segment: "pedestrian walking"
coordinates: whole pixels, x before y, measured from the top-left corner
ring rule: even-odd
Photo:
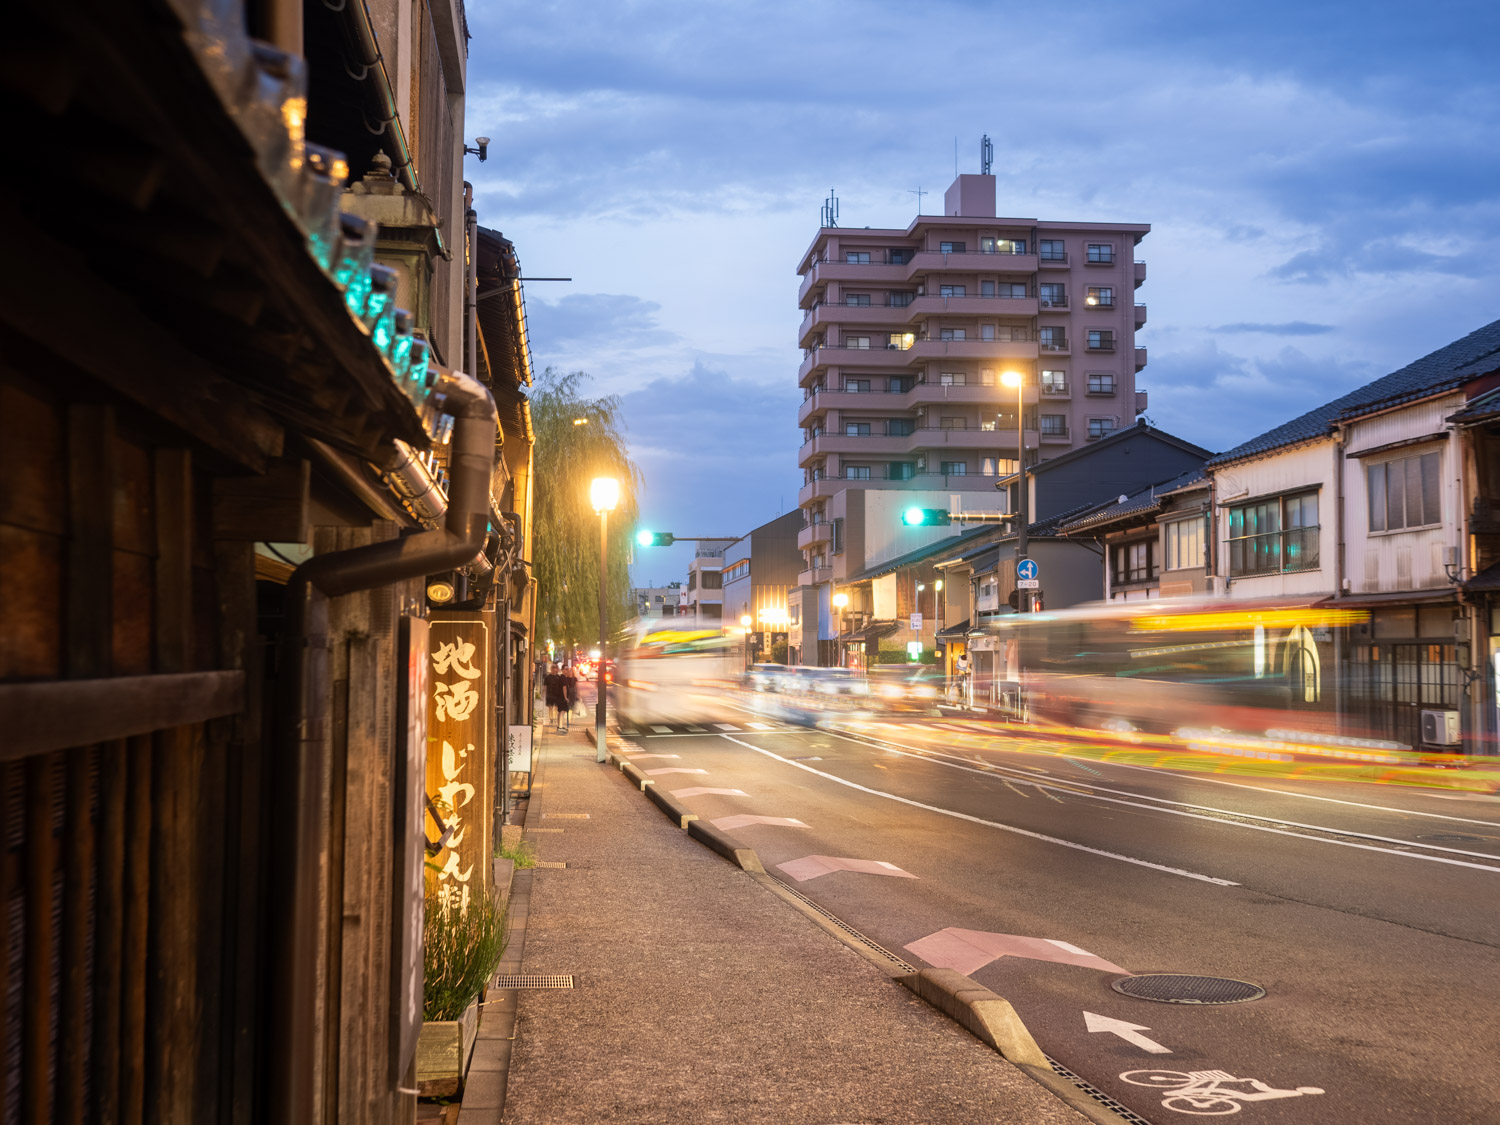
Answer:
[[[558,664],[553,663],[544,681],[546,703],[552,724],[561,733],[563,719],[569,706],[566,694],[566,682]]]
[[[563,674],[566,705],[564,711],[563,728],[567,730],[569,717],[579,703],[579,682],[575,667],[571,663],[565,667]]]

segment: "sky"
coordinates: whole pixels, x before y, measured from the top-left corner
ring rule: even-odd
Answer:
[[[467,133],[491,137],[488,162],[465,161],[481,222],[513,239],[527,276],[573,278],[524,287],[535,366],[589,371],[595,393],[618,395],[643,481],[644,524],[681,535],[741,534],[797,505],[798,262],[818,231],[821,202],[836,189],[843,226],[905,227],[916,215],[919,187],[930,214],[958,170],[977,172],[980,135],[993,139],[998,211],[1007,217],[1151,223],[1135,255],[1148,261],[1148,323],[1136,336],[1151,360],[1138,377],[1156,427],[1221,451],[1500,318],[1500,76],[1490,47],[1500,33],[1500,3],[1161,2],[1044,4],[822,0],[719,2],[471,0]],[[632,570],[638,585],[684,578],[690,546],[639,552]]]

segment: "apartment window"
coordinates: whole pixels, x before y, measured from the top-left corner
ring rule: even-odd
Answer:
[[[1065,436],[1067,432],[1066,416],[1058,414],[1041,414],[1040,419],[1040,431],[1041,435]]]
[[[945,298],[950,297],[966,297],[966,285],[959,285],[945,284],[940,286],[940,296]]]
[[[998,296],[1009,299],[1023,299],[1029,295],[1025,283],[1000,283]]]
[[[889,462],[887,476],[888,480],[909,480],[914,478],[916,465],[912,462],[898,462]]]
[[[854,264],[859,265],[870,264],[871,258],[869,252],[860,252],[846,251],[845,256],[845,264]]]
[[[1087,346],[1089,351],[1113,351],[1115,346],[1113,330],[1089,329],[1087,335]]]
[[[966,384],[966,373],[962,372],[947,372],[939,374],[939,384],[943,386],[961,386]]]
[[[870,294],[845,293],[844,298],[844,305],[851,307],[867,307],[871,305]]]
[[[912,388],[914,384],[913,376],[899,376],[897,377],[891,377],[889,381],[889,390],[894,393],[902,393],[909,392]]]
[[[945,341],[964,341],[966,338],[966,329],[960,328],[945,328],[940,330],[940,340]]]
[[[1197,518],[1168,523],[1164,525],[1167,570],[1197,568],[1204,566],[1204,550],[1203,519]]]
[[[915,341],[915,333],[890,333],[887,338],[887,350],[906,350],[912,347]]]
[[[846,378],[844,388],[847,393],[869,393],[871,389],[871,382],[868,378],[862,379]]]
[[[998,239],[995,245],[995,252],[1006,254],[1026,254],[1027,244],[1025,240],[1017,239]]]
[[[1114,374],[1103,373],[1099,374],[1092,373],[1087,376],[1089,394],[1113,394],[1116,390],[1116,378]]]
[[[1230,575],[1237,576],[1319,569],[1318,492],[1310,491],[1233,506],[1229,510],[1229,529],[1228,536]]]
[[[721,572],[717,571],[706,570],[701,573],[701,588],[706,590],[713,589],[722,589],[722,577]]]
[[[866,350],[870,348],[870,336],[845,336],[845,347],[853,349]]]
[[[992,237],[982,237],[979,241],[980,253],[996,253],[996,239]]]
[[[996,383],[995,373],[994,369],[981,369],[980,376],[980,383],[984,386],[994,386]]]
[[[814,569],[821,569],[827,566],[827,556],[822,553],[818,553],[811,556],[811,564]]]
[[[995,338],[995,326],[992,324],[984,324],[980,326],[981,336],[981,340],[986,341],[993,341]]]
[[[845,465],[844,468],[844,479],[851,480],[867,480],[871,479],[871,471],[870,466]]]
[[[1043,350],[1062,351],[1067,349],[1066,329],[1060,326],[1042,327],[1038,329],[1038,338],[1040,346]]]
[[[981,419],[979,427],[981,431],[992,432],[997,429],[997,421],[993,419]]]
[[[1066,374],[1063,370],[1045,369],[1040,372],[1040,385],[1044,393],[1065,393],[1067,388]]]
[[[722,574],[724,582],[731,582],[748,575],[750,571],[750,560],[740,560],[725,568]]]
[[[911,291],[891,291],[889,297],[889,303],[891,307],[905,307],[910,305],[915,294]]]
[[[844,518],[840,517],[832,521],[830,548],[833,554],[844,553]]]
[[[861,437],[870,436],[871,430],[871,425],[867,422],[846,422],[844,426],[844,436],[855,437]]]
[[[1156,561],[1155,542],[1150,540],[1118,545],[1113,548],[1114,563],[1112,584],[1117,585],[1150,581],[1158,576]]]
[[[1067,304],[1065,286],[1059,283],[1043,283],[1038,287],[1041,307],[1066,307]]]
[[[940,244],[940,252],[945,253],[962,253],[966,252],[966,242],[941,241]]]
[[[1089,418],[1088,423],[1088,435],[1090,440],[1097,440],[1109,436],[1115,430],[1115,421],[1111,418]]]
[[[1086,297],[1086,304],[1091,307],[1104,308],[1112,308],[1114,304],[1113,287],[1088,287]]]
[[[941,428],[944,430],[964,430],[968,427],[966,418],[959,416],[943,416],[941,419]]]
[[[1065,243],[1061,240],[1040,240],[1039,245],[1039,258],[1044,261],[1066,261]]]
[[[1087,247],[1087,261],[1091,264],[1113,264],[1113,248],[1111,244],[1105,244],[1089,243]]]
[[[886,432],[888,436],[908,436],[914,432],[914,420],[907,418],[888,420],[886,424]]]
[[[991,280],[989,281],[981,281],[980,286],[981,292],[980,297],[995,297],[995,282]]]
[[[1440,479],[1440,453],[1432,453],[1381,462],[1367,466],[1368,497],[1370,522],[1368,527],[1372,532],[1391,531],[1441,524]]]
[[[945,475],[967,475],[967,465],[965,462],[953,461],[945,461],[941,463],[941,472]]]
[[[910,262],[911,258],[911,250],[904,248],[896,248],[888,251],[888,260],[890,264],[906,264]]]

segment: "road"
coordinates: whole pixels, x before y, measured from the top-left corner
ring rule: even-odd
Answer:
[[[830,731],[800,728],[742,713],[719,728],[659,728],[636,735],[639,767],[654,774],[654,782],[755,848],[769,871],[910,964],[956,967],[1012,1002],[1049,1056],[1153,1123],[1236,1111],[1245,1122],[1500,1122],[1500,1068],[1494,1064],[1500,994],[1500,799],[1344,782],[1299,782],[1146,769],[1062,753],[1017,736],[988,735],[974,722],[925,720]],[[1185,974],[1252,982],[1265,997],[1226,1005],[1163,1003],[1121,995],[1111,983],[1143,974]],[[1195,1080],[1200,1101],[1188,1101],[1176,1088]]]

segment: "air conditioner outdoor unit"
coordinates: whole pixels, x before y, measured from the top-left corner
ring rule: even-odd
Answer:
[[[1420,715],[1421,723],[1421,739],[1424,744],[1431,745],[1451,746],[1460,744],[1459,723],[1459,712],[1455,710],[1422,710]]]

